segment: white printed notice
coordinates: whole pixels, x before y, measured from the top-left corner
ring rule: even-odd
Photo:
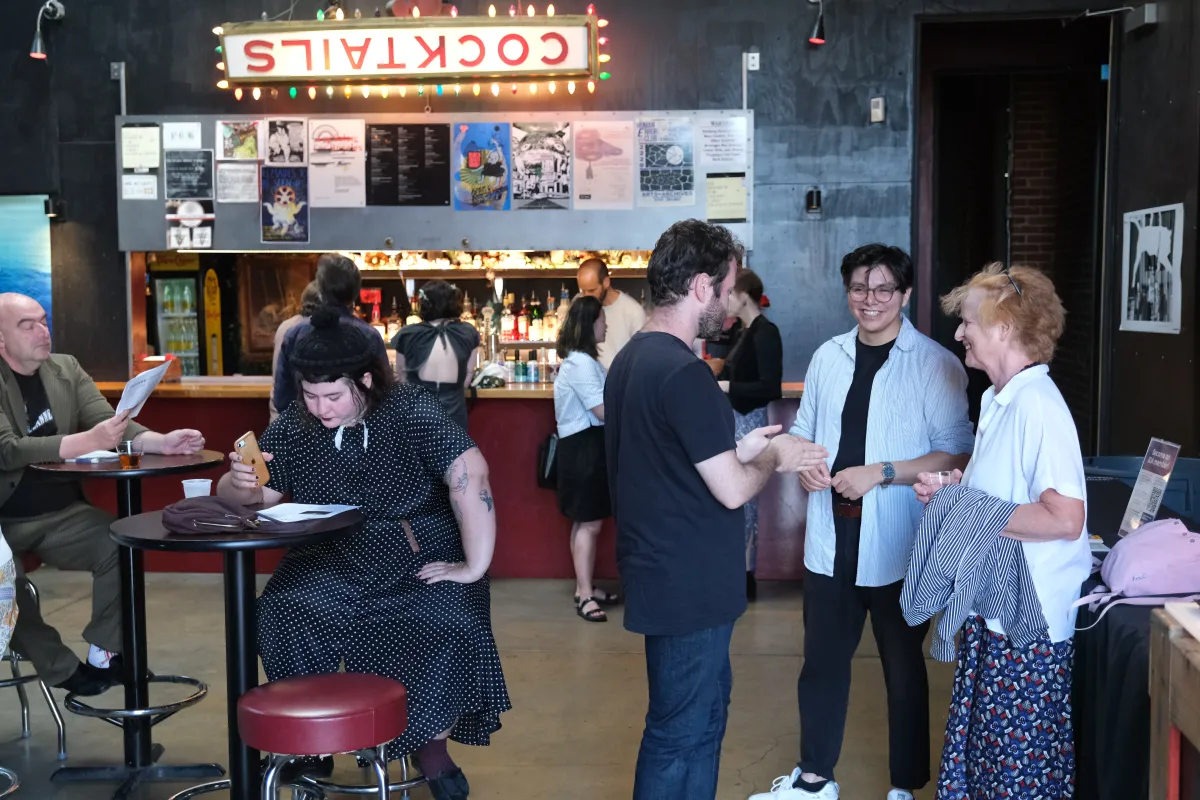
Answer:
[[[1181,447],[1177,444],[1154,438],[1148,448],[1121,524],[1120,536],[1124,536],[1155,519]]]
[[[128,124],[121,127],[121,135],[122,169],[140,172],[146,172],[158,169],[161,157],[160,128],[156,125],[142,125]]]
[[[164,362],[163,364],[150,370],[138,374],[127,382],[116,410],[117,415],[129,409],[131,419],[136,417],[155,388],[161,380],[169,366],[169,362]]]
[[[257,204],[259,200],[258,164],[254,162],[241,162],[232,161],[216,163],[217,203],[240,203]]]
[[[279,523],[299,522],[324,519],[349,511],[356,510],[358,506],[344,505],[327,505],[288,503],[283,503],[258,511],[259,516]]]
[[[747,118],[735,117],[699,120],[698,124],[700,132],[700,162],[702,166],[746,167],[748,155],[747,130]]]
[[[634,163],[635,151],[633,122],[629,121],[581,120],[575,123],[573,171],[574,209],[579,210],[625,210],[634,208]]]
[[[181,123],[164,123],[162,129],[163,148],[168,150],[185,149],[201,149],[201,136],[202,122],[183,122]]]
[[[683,118],[638,119],[637,132],[639,151],[638,206],[690,206],[695,204],[694,128],[691,119]]]
[[[158,200],[158,174],[152,174],[124,173],[122,177],[122,200]]]
[[[365,122],[361,119],[313,119],[309,125],[309,200],[311,207],[364,207],[366,203],[366,141]]]

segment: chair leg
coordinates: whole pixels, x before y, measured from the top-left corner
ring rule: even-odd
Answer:
[[[263,779],[261,800],[278,800],[279,794],[280,774],[283,766],[293,759],[289,756],[272,754]]]
[[[407,784],[409,780],[409,755],[403,755],[399,760],[401,771],[401,782]],[[410,795],[409,790],[406,788],[402,791],[401,800],[410,800]]]
[[[30,738],[31,734],[30,721],[30,711],[27,693],[23,683],[20,683],[15,686],[18,696],[21,712],[21,719],[22,731],[21,738],[26,739]],[[22,676],[20,671],[18,655],[10,652],[9,661],[13,678],[19,680]]]
[[[386,800],[389,796],[389,786],[388,771],[385,746],[380,746],[372,751],[363,751],[363,757],[369,761],[374,772],[380,800]]]
[[[50,710],[56,726],[58,743],[58,760],[67,760],[66,741],[66,733],[64,721],[57,704],[56,700],[45,682],[39,680],[38,684]]]

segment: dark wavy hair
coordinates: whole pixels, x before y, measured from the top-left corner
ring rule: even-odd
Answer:
[[[845,256],[840,269],[845,289],[849,289],[853,272],[860,267],[887,267],[895,281],[899,292],[903,293],[913,287],[913,264],[910,255],[899,247],[875,243],[861,246]]]
[[[358,302],[362,283],[361,274],[353,261],[346,257],[335,253],[327,253],[320,256],[317,267],[316,280],[324,303],[341,307],[349,307]]]
[[[420,304],[419,315],[423,321],[431,321],[443,319],[459,320],[463,310],[463,296],[461,291],[455,286],[443,280],[433,280],[423,285],[419,291]]]
[[[393,372],[389,364],[381,359],[376,358],[358,375],[350,373],[328,374],[302,373],[298,371],[294,373],[296,396],[298,400],[301,421],[305,423],[316,423],[318,419],[309,412],[301,383],[330,383],[345,379],[349,382],[354,390],[355,405],[360,418],[364,418],[384,403],[394,384]],[[368,373],[371,377],[371,384],[367,387],[364,377]]]
[[[726,227],[693,219],[673,223],[658,239],[648,264],[648,279],[654,308],[663,308],[673,306],[688,294],[693,279],[698,275],[706,275],[714,288],[719,286],[729,274],[731,263],[740,257],[739,245]]]
[[[310,281],[303,291],[301,297],[301,305],[300,314],[305,317],[311,317],[314,312],[322,303],[319,287],[315,281]]]
[[[565,359],[573,352],[583,352],[594,359],[598,357],[598,349],[595,334],[595,323],[603,312],[603,307],[597,298],[587,295],[581,295],[571,302],[567,316],[559,333],[556,345],[558,357]]]

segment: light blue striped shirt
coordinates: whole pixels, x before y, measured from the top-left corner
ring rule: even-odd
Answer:
[[[962,364],[953,354],[916,330],[905,316],[896,343],[873,381],[866,429],[865,456],[866,464],[911,460],[935,451],[961,455],[972,451],[974,435],[968,418],[967,377]],[[910,486],[875,487],[864,496],[856,585],[884,586],[904,579],[922,508]],[[807,371],[800,408],[790,433],[822,445],[829,451],[827,463],[832,468],[840,444],[842,412],[854,374],[857,328],[828,341],[816,351]],[[805,566],[814,573],[833,575],[835,543],[831,490],[809,494],[805,546]]]

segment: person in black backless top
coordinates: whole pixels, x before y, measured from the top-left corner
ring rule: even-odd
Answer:
[[[403,327],[391,342],[397,354],[396,371],[402,381],[425,387],[436,395],[452,419],[466,431],[468,426],[465,390],[477,364],[480,335],[473,326],[460,321],[462,310],[462,294],[456,287],[442,280],[436,280],[427,284],[419,291],[420,303],[419,314],[423,322]]]

